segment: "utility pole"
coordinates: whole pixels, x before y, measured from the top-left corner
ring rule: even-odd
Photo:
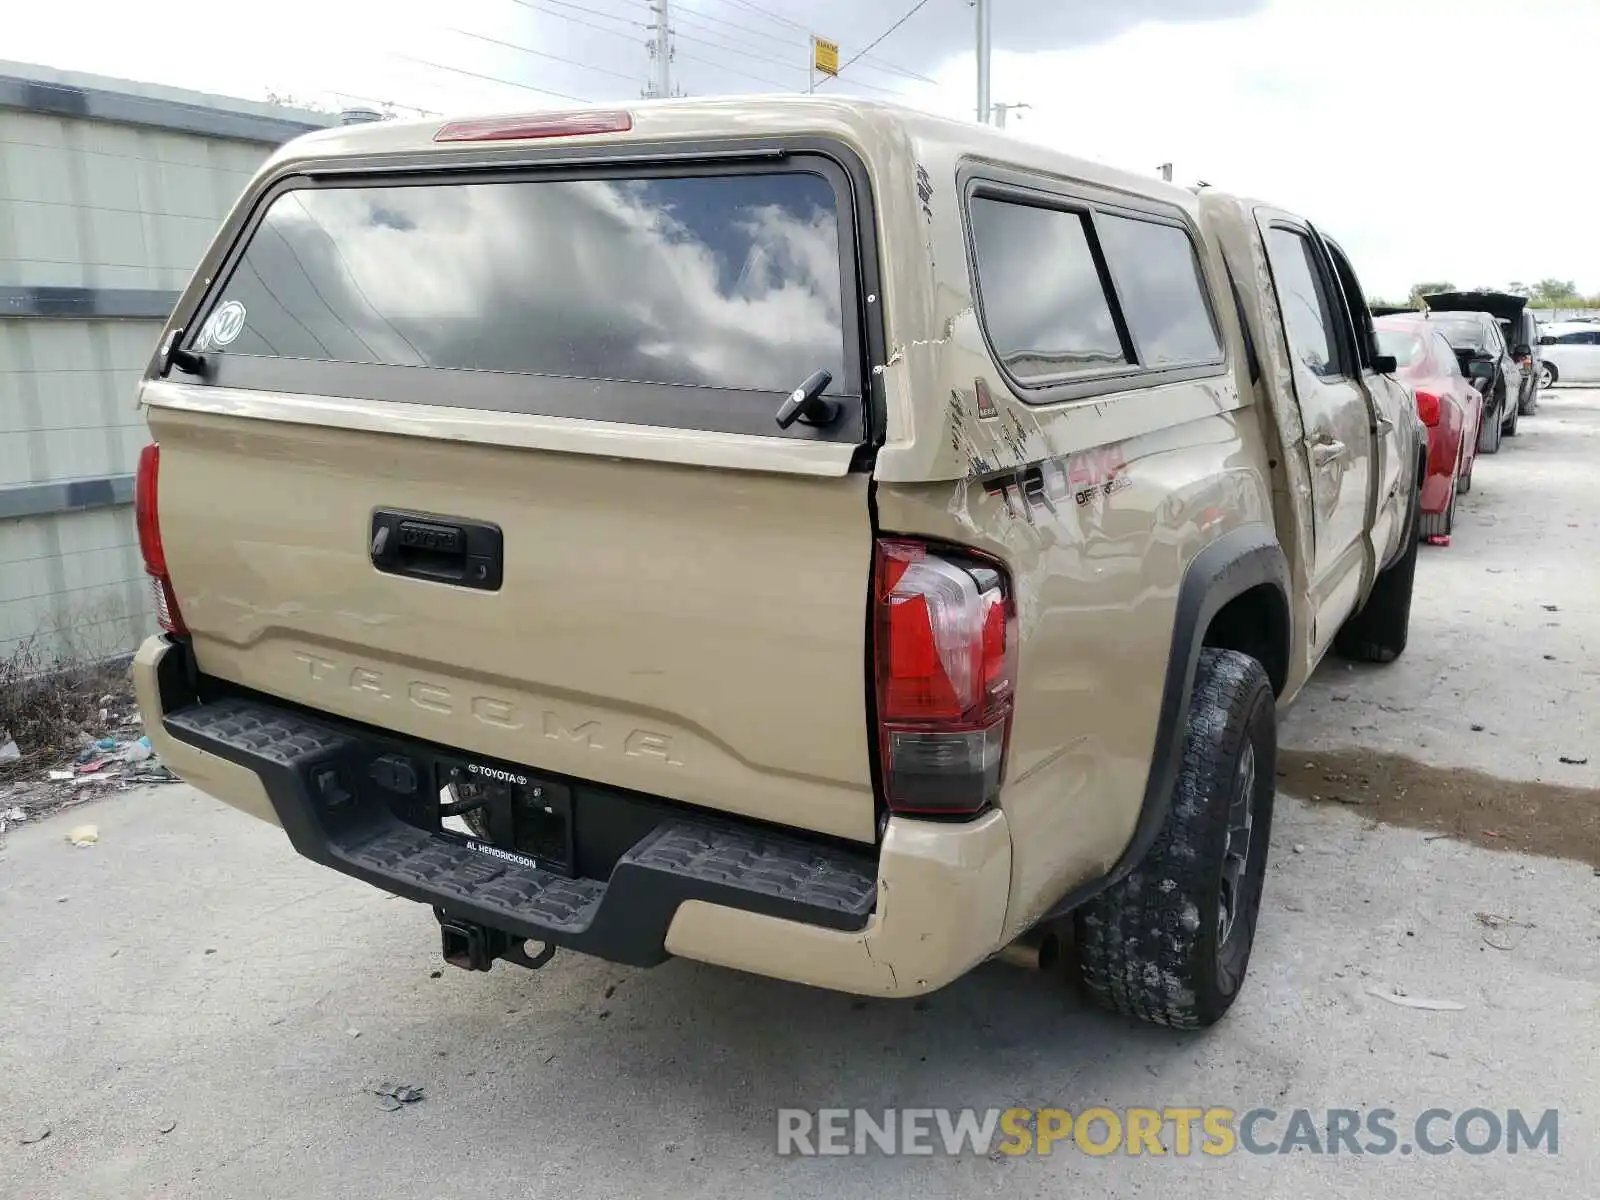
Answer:
[[[990,32],[990,0],[973,0],[976,16],[977,92],[977,121],[987,124],[991,121],[990,78],[991,39]]]
[[[647,83],[643,93],[646,98],[670,98],[673,94],[671,79],[671,63],[673,55],[669,10],[670,0],[652,0],[650,7],[654,15],[652,35],[647,44],[653,61],[652,77]]]
[[[1030,108],[1031,104],[1023,103],[995,103],[991,106],[994,117],[994,125],[998,128],[1006,128],[1008,112]]]

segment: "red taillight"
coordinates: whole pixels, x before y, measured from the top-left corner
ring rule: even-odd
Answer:
[[[516,140],[626,132],[632,129],[632,117],[628,111],[559,112],[457,121],[444,125],[434,136],[434,142],[458,142]]]
[[[1416,391],[1416,400],[1418,413],[1425,426],[1433,427],[1439,423],[1441,412],[1441,403],[1439,397],[1435,394],[1423,391]]]
[[[943,551],[910,541],[886,540],[877,543],[874,579],[875,651],[880,749],[887,805],[897,813],[973,814],[994,801],[1002,780],[1013,699],[1017,640],[1014,603],[1003,571],[971,554]]]
[[[150,577],[157,620],[161,627],[171,633],[185,635],[186,631],[169,576],[161,538],[158,505],[159,446],[151,443],[141,450],[135,480],[135,518],[140,547],[146,571]]]

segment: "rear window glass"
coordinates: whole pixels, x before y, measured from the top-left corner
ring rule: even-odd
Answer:
[[[788,391],[820,368],[834,373],[833,393],[846,391],[846,326],[841,303],[840,221],[833,185],[819,174],[791,172],[624,179],[555,179],[299,189],[281,193],[266,212],[194,345],[202,351],[287,359],[516,374],[778,393]]]
[[[1019,382],[1036,383],[1128,364],[1089,242],[1083,214],[976,196],[970,203],[970,221],[985,323],[999,360]]]
[[[1204,294],[1192,243],[1185,231],[1177,226],[1102,213],[1096,217],[1096,227],[1116,284],[1117,292],[1142,365],[1159,368],[1210,361],[1221,358],[1221,348]]]
[[[1423,346],[1421,340],[1413,334],[1379,328],[1376,332],[1380,353],[1394,357],[1399,367],[1406,367],[1414,364],[1423,357]]]
[[[1441,331],[1453,347],[1458,349],[1479,350],[1485,349],[1489,343],[1489,334],[1484,325],[1473,319],[1465,318],[1431,317],[1430,322]]]

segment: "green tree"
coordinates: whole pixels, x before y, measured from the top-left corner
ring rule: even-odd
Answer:
[[[1536,304],[1552,307],[1571,306],[1581,301],[1575,281],[1547,278],[1540,281],[1533,286],[1531,297]]]
[[[1451,282],[1422,282],[1413,285],[1408,296],[1408,304],[1418,305],[1422,296],[1430,294],[1455,291],[1457,287]]]

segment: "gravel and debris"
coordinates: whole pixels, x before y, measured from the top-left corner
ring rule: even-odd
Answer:
[[[414,1086],[384,1083],[371,1091],[379,1100],[380,1107],[388,1111],[395,1111],[407,1105],[421,1101],[424,1097],[423,1088]]]
[[[44,748],[32,751],[25,736],[0,735],[1,748],[16,746],[16,755],[0,755],[0,838],[9,827],[31,820],[37,820],[82,803],[142,785],[176,783],[178,778],[161,763],[148,738],[142,734],[142,721],[130,687],[119,692],[97,693],[98,699],[88,703],[87,719],[64,732],[58,730],[44,739]]]

